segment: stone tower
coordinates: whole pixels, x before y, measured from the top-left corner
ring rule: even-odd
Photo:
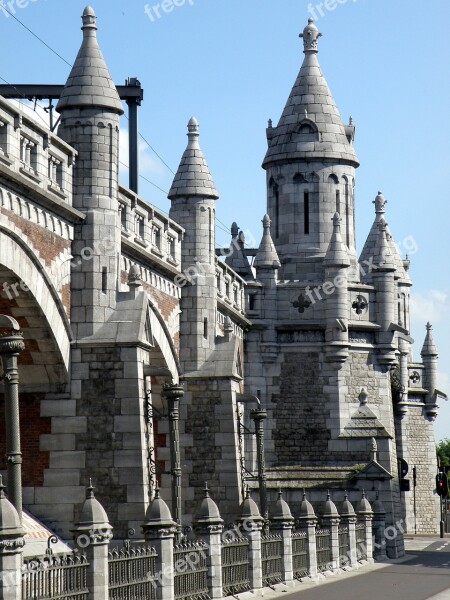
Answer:
[[[216,312],[215,221],[215,207],[218,195],[207,164],[199,144],[199,124],[193,116],[188,123],[188,144],[181,161],[168,196],[171,201],[170,217],[185,227],[185,236],[182,250],[181,267],[184,277],[182,281],[183,291],[181,298],[181,316],[180,333],[181,337],[180,358],[185,371],[194,371],[199,369],[209,357],[214,348]]]
[[[421,510],[417,522],[419,531],[436,531],[437,519],[432,525],[423,513],[434,513],[436,503],[430,474],[435,471],[431,415],[436,406],[434,371],[435,355],[431,341],[425,342],[424,365],[416,368],[421,373],[425,369],[426,392],[423,398],[411,391],[411,338],[409,334],[409,260],[402,258],[385,219],[385,200],[380,191],[375,201],[376,218],[359,259],[356,252],[354,221],[354,179],[358,161],[353,145],[355,129],[352,119],[344,126],[317,59],[319,33],[311,18],[302,34],[305,58],[279,122],[267,128],[268,149],[263,164],[267,174],[267,214],[263,221],[264,234],[253,264],[257,281],[248,283],[249,295],[253,294],[251,316],[253,325],[247,336],[246,389],[258,390],[269,417],[266,430],[269,489],[285,488],[291,506],[300,501],[300,489],[325,486],[336,489],[371,490],[386,506],[388,525],[411,516],[411,504],[400,489],[398,457],[421,465]],[[388,553],[394,557],[403,551],[402,535],[388,542]],[[422,450],[412,441],[410,427],[417,427],[424,442]],[[410,409],[410,425],[401,420]]]
[[[118,177],[119,117],[123,112],[122,104],[105,63],[96,38],[96,19],[93,9],[89,6],[84,9],[82,20],[83,41],[57,106],[62,118],[57,134],[78,151],[74,173],[73,205],[86,215],[86,220],[77,227],[72,249],[71,323],[76,337],[85,337],[94,334],[111,315],[116,305],[116,296],[118,285],[118,259],[117,250],[120,246],[120,225],[118,221]]]

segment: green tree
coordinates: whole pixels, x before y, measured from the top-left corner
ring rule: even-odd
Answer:
[[[446,438],[442,440],[437,444],[436,449],[438,457],[439,457],[441,466],[450,466],[450,439]]]

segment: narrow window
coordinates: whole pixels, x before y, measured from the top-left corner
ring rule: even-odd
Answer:
[[[256,294],[250,294],[249,297],[249,311],[254,311],[256,306]]]
[[[336,190],[336,212],[340,214],[339,215],[341,214],[340,193],[340,190]]]
[[[345,186],[345,194],[346,216],[346,242],[348,249],[350,246],[350,205],[349,190],[349,186],[348,181],[346,181]]]
[[[208,337],[208,320],[205,316],[203,326],[203,335],[206,340]]]
[[[304,232],[305,234],[309,234],[309,225],[310,227],[309,218],[309,192],[305,190],[304,195]]]
[[[105,295],[107,291],[107,269],[108,268],[104,267],[102,269],[102,291]]]
[[[275,184],[274,188],[275,210],[275,235],[277,239],[279,236],[279,188],[277,184]]]

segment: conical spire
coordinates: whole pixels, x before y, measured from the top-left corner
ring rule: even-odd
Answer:
[[[258,251],[254,260],[253,266],[257,269],[267,268],[276,269],[280,268],[281,264],[270,233],[270,217],[266,214],[262,220],[264,232]]]
[[[168,195],[168,198],[172,200],[181,197],[187,197],[198,196],[209,198],[218,199],[218,194],[202,151],[199,144],[199,125],[196,118],[192,117],[188,124],[188,145],[183,155],[177,172]]]
[[[271,128],[269,146],[263,165],[264,169],[274,163],[302,159],[326,158],[348,160],[355,166],[359,165],[352,143],[354,127],[350,124],[347,130],[343,123],[336,105],[321,70],[317,57],[317,40],[321,36],[310,18],[308,24],[301,35],[303,37],[305,58],[282,115],[277,127]]]
[[[367,265],[371,265],[373,259],[373,265],[376,265],[374,252],[378,244],[379,234],[379,223],[384,219],[386,211],[385,206],[387,202],[382,192],[379,191],[374,201],[375,209],[375,218],[365,243],[359,259],[359,262],[366,274],[368,270]],[[405,262],[401,257],[399,250],[386,222],[386,236],[396,270],[395,277],[406,283],[411,283],[409,276],[405,268]]]
[[[351,263],[349,259],[347,249],[342,240],[340,229],[340,224],[342,220],[338,212],[337,211],[333,217],[333,232],[327,252],[324,261],[324,266],[333,267],[349,267]]]
[[[234,221],[231,228],[231,234],[232,238],[229,251],[224,262],[239,275],[246,280],[253,280],[254,278],[249,262],[245,254],[245,236],[244,232],[239,230],[237,225]]]
[[[424,343],[421,352],[421,357],[437,357],[438,353],[436,347],[434,343],[432,332],[432,325],[428,322],[426,326],[427,331]]]
[[[66,108],[93,106],[107,108],[120,114],[124,112],[117,90],[108,70],[98,44],[96,34],[96,17],[93,9],[89,5],[83,10],[82,21],[83,41],[56,108],[59,112]]]

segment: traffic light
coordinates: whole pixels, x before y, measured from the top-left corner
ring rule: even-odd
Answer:
[[[436,476],[436,490],[437,494],[441,497],[447,497],[448,495],[449,490],[448,483],[448,479],[446,473],[442,472],[439,472]]]

